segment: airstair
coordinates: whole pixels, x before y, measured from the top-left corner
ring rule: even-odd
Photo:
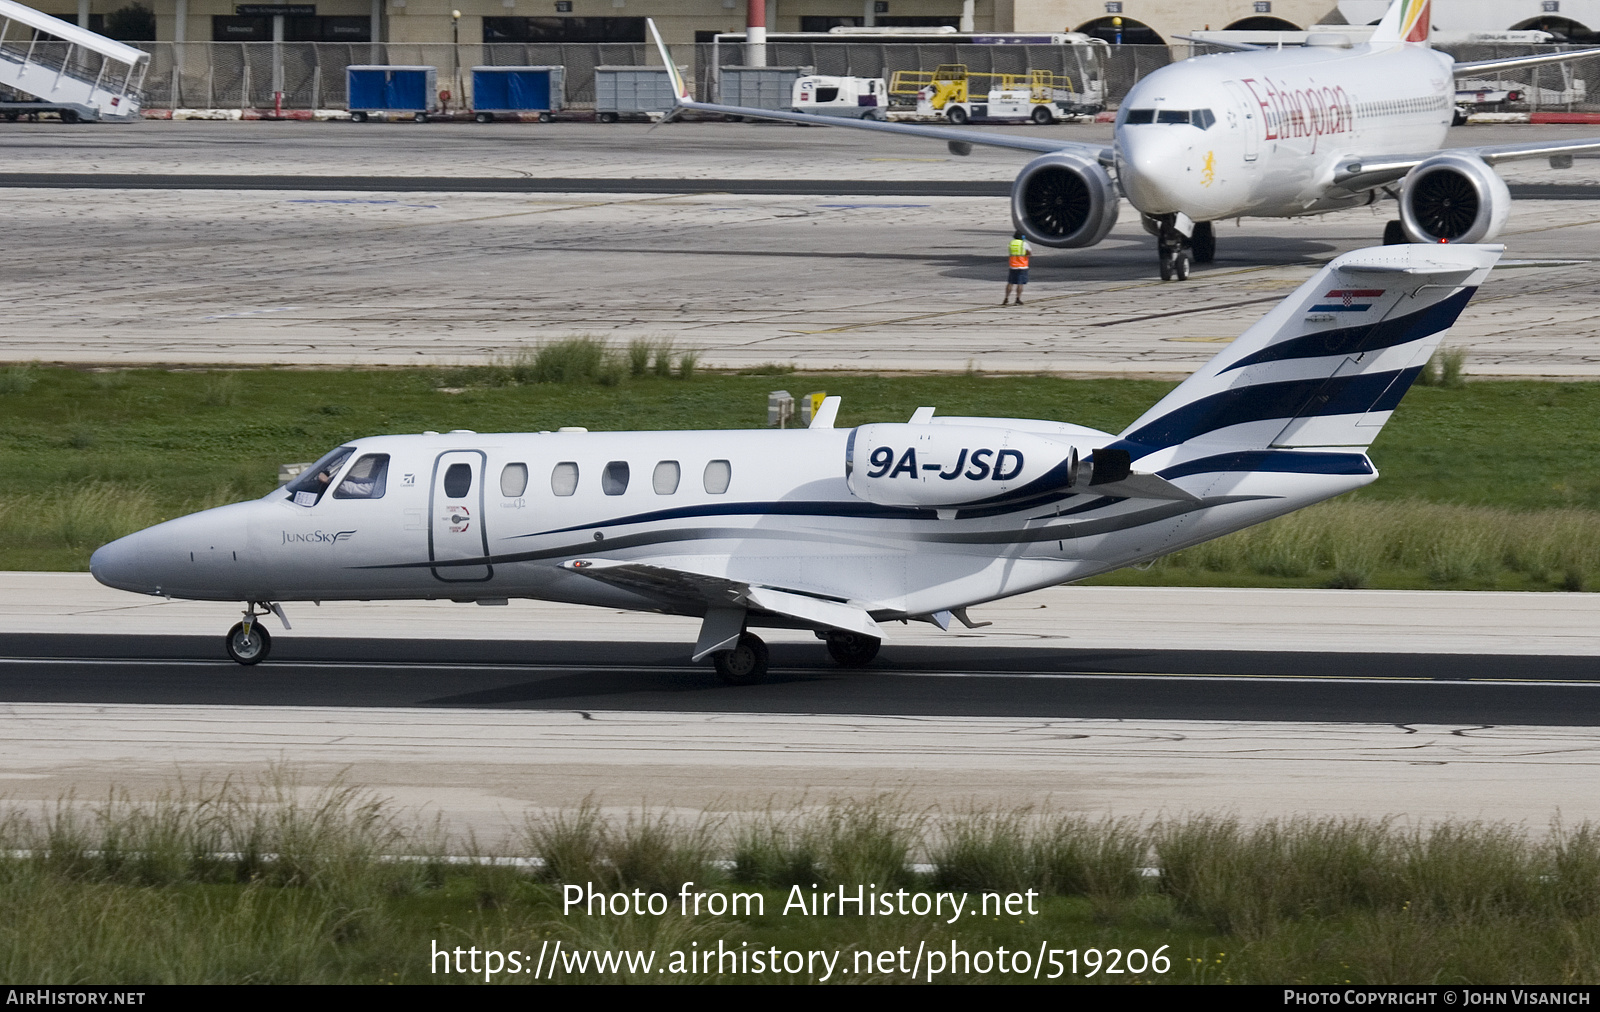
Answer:
[[[56,111],[64,121],[129,120],[139,118],[141,88],[150,61],[147,53],[10,0],[0,0],[0,89],[35,97],[35,101],[0,101],[0,115],[12,120],[23,114]]]

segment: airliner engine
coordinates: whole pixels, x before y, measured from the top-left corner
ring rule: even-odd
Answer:
[[[1039,490],[1071,487],[1088,474],[1087,465],[1080,471],[1077,448],[1069,442],[1034,433],[998,428],[894,423],[875,423],[857,427],[849,437],[845,458],[848,489],[857,497],[883,506],[954,507],[995,500],[1036,483]]]
[[[1067,152],[1054,152],[1035,159],[1026,165],[1015,180],[1012,190],[1012,215],[1016,228],[1033,242],[1044,246],[1070,248],[1092,246],[1103,240],[1117,221],[1118,197],[1116,187],[1106,170],[1097,161]]]
[[[1442,152],[1416,165],[1404,178],[1399,203],[1403,227],[1409,241],[1436,243],[1443,239],[1455,243],[1479,243],[1493,238],[1503,229],[1509,213],[1511,198],[1506,184],[1497,173],[1479,158],[1467,154]]]

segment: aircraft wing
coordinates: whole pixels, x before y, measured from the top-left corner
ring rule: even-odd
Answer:
[[[709,612],[731,610],[768,612],[793,619],[808,627],[849,631],[881,639],[885,634],[862,606],[796,591],[764,586],[697,572],[667,560],[626,561],[597,559],[569,561],[561,568],[651,597],[702,602]]]
[[[1334,176],[1335,184],[1353,191],[1369,189],[1398,180],[1423,161],[1442,153],[1450,152],[1476,156],[1491,165],[1509,161],[1600,152],[1600,138],[1581,138],[1565,140],[1546,140],[1514,144],[1451,148],[1405,155],[1387,155],[1369,159],[1354,158],[1339,165]]]
[[[1460,77],[1498,71],[1515,69],[1591,58],[1600,56],[1600,48],[1537,56],[1513,57],[1491,60],[1460,62],[1454,63],[1454,75]]]
[[[1020,136],[1011,134],[929,125],[887,122],[699,102],[690,99],[688,87],[671,58],[652,20],[647,20],[672,81],[676,108],[759,119],[875,131],[944,140],[955,154],[967,154],[962,146],[981,145],[1040,153],[1071,151],[1109,166],[1114,165],[1114,154],[1110,146]]]

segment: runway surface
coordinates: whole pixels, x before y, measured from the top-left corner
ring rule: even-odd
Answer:
[[[329,365],[483,362],[570,335],[670,338],[714,367],[786,363],[809,369],[936,369],[1179,376],[1187,374],[1334,254],[1377,243],[1392,204],[1303,219],[1247,221],[1220,227],[1218,261],[1182,285],[1159,282],[1151,242],[1128,207],[1107,241],[1091,249],[1038,251],[1026,308],[997,306],[1011,221],[1005,192],[1024,161],[1014,153],[980,149],[961,159],[926,141],[746,124],[691,124],[660,128],[582,124],[401,125],[156,123],[71,133],[51,124],[0,127],[0,155],[20,186],[7,189],[7,241],[30,252],[0,279],[9,318],[0,333],[0,361]],[[1600,215],[1589,197],[1600,188],[1600,160],[1580,159],[1570,171],[1533,161],[1503,167],[1519,195],[1506,235],[1507,257],[1448,339],[1467,351],[1467,372],[1483,375],[1600,376],[1600,282],[1592,262],[1600,241]],[[1452,132],[1451,144],[1475,144],[1581,135],[1590,127],[1469,127]],[[1105,143],[1108,127],[1058,127],[1028,133]],[[79,188],[88,176],[141,189],[39,188],[53,177]],[[292,189],[145,189],[208,184]]]

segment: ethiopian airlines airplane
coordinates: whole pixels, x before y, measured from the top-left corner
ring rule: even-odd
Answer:
[[[524,597],[689,616],[701,621],[692,659],[709,658],[729,683],[757,681],[767,669],[766,649],[752,627],[813,630],[842,665],[866,664],[877,653],[887,622],[966,623],[969,607],[1156,558],[1366,485],[1378,476],[1366,450],[1502,252],[1500,246],[1406,244],[1360,250],[1338,257],[1118,435],[1064,422],[1003,417],[944,417],[922,407],[907,421],[835,427],[840,398],[827,398],[807,429],[681,432],[431,433],[360,438],[334,449],[289,485],[264,497],[179,518],[102,546],[90,560],[94,578],[115,589],[176,598],[243,601],[245,617],[226,634],[226,652],[244,665],[266,658],[271,638],[257,618],[289,601],[435,599],[494,604]]]
[[[1395,0],[1367,43],[1357,45],[1336,31],[1310,34],[1301,48],[1236,47],[1244,51],[1197,57],[1162,68],[1141,79],[1121,101],[1111,148],[992,132],[783,112],[693,102],[681,76],[673,69],[678,106],[710,112],[917,135],[945,140],[960,155],[976,143],[1040,153],[1017,175],[1010,200],[1014,226],[1037,244],[1054,247],[1090,247],[1105,238],[1117,220],[1119,196],[1125,196],[1158,242],[1162,279],[1186,279],[1191,262],[1210,262],[1215,252],[1214,222],[1241,217],[1282,217],[1316,214],[1397,197],[1400,216],[1385,228],[1383,242],[1482,242],[1498,236],[1509,216],[1510,192],[1491,166],[1501,161],[1545,157],[1570,160],[1573,153],[1600,149],[1600,138],[1438,150],[1455,115],[1455,78],[1600,55],[1600,49],[1541,56],[1460,63],[1428,46],[1430,0]]]

